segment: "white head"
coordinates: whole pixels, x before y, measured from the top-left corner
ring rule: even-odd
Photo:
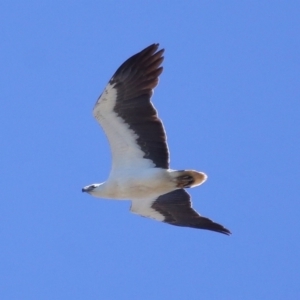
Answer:
[[[82,192],[86,192],[90,194],[90,195],[97,196],[94,194],[100,193],[98,192],[102,190],[102,187],[103,183],[97,183],[93,184],[86,186],[82,188]]]

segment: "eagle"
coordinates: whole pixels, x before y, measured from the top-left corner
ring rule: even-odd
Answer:
[[[159,77],[163,70],[162,66],[164,49],[159,49],[159,44],[153,44],[129,58],[119,67],[110,80],[94,106],[93,115],[103,129],[109,141],[112,157],[112,166],[107,181],[100,183],[96,183],[83,187],[82,191],[96,197],[121,200],[132,200],[130,212],[172,225],[209,230],[229,235],[230,231],[223,226],[201,215],[192,208],[191,198],[186,189],[198,186],[204,183],[207,178],[205,173],[192,170],[174,170],[170,168],[169,151],[164,127],[151,100],[154,88],[158,85]]]

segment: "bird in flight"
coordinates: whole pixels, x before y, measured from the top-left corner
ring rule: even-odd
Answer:
[[[120,66],[110,80],[94,106],[93,115],[102,127],[108,139],[112,155],[112,166],[107,182],[92,184],[84,187],[82,191],[96,197],[123,200],[131,200],[132,204],[130,210],[136,214],[174,225],[209,230],[229,235],[230,231],[221,225],[209,219],[198,214],[192,207],[190,196],[185,189],[201,185],[207,178],[206,174],[192,170],[172,170],[169,166],[169,152],[164,128],[151,101],[153,90],[158,84],[158,78],[163,70],[162,66],[164,49],[159,50],[159,44],[152,44],[140,52],[132,56]]]

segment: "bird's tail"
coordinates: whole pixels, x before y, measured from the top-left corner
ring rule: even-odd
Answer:
[[[174,171],[172,175],[176,183],[176,187],[179,188],[191,188],[200,185],[206,181],[207,177],[208,176],[204,173],[193,170],[180,170],[178,171]]]

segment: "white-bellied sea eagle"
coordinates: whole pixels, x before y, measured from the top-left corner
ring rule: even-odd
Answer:
[[[102,94],[98,99],[93,110],[93,115],[102,127],[108,139],[112,155],[112,167],[107,181],[103,183],[97,183],[86,186],[81,190],[97,197],[111,199],[132,200],[131,212],[146,217],[174,225],[210,230],[230,235],[230,230],[215,222],[198,214],[192,207],[190,196],[185,189],[197,186],[205,182],[207,177],[204,173],[191,170],[173,170],[169,168],[169,154],[164,127],[151,101],[153,90],[158,85],[158,78],[163,70],[162,66],[164,49],[158,50],[160,44],[153,44],[126,60],[117,70],[110,80]]]

